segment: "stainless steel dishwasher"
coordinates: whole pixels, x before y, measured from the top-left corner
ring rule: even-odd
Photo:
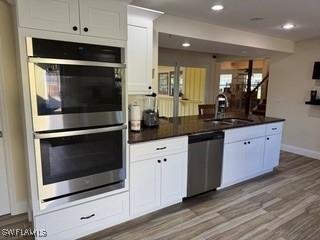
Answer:
[[[205,192],[215,189],[220,186],[221,182],[222,166],[223,152],[224,142],[224,132],[218,131],[220,132],[210,132],[190,135],[188,140],[189,144],[188,151],[188,170],[187,197],[189,197]]]

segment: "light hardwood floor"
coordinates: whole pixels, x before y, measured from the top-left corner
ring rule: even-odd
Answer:
[[[320,161],[288,153],[282,151],[280,165],[274,174],[267,176],[221,191],[206,194],[186,201],[182,203],[102,231],[84,238],[81,240],[96,240],[100,239],[107,240],[174,239],[189,239],[240,240],[244,239],[265,240],[295,240],[320,239]],[[25,214],[15,217],[0,217],[0,228],[28,226]]]

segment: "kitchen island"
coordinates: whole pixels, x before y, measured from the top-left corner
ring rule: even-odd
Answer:
[[[268,117],[253,115],[249,115],[238,113],[227,113],[224,118],[244,119],[249,121],[247,123],[239,124],[221,124],[213,123],[213,116],[208,115],[206,116],[189,116],[172,118],[162,119],[160,120],[160,124],[158,127],[150,128],[144,128],[139,132],[129,132],[129,138],[128,143],[131,144],[156,140],[181,136],[186,136],[199,133],[211,131],[218,131],[236,128],[239,128],[252,126],[271,123],[281,122],[285,121],[284,119]]]
[[[159,127],[153,128],[144,128],[139,132],[129,132],[129,138],[130,204],[130,216],[134,218],[180,202],[187,196],[188,172],[195,169],[188,168],[189,144],[188,136],[198,134],[212,132],[224,132],[223,148],[222,171],[213,171],[209,174],[221,174],[221,184],[218,189],[225,188],[271,172],[278,166],[279,162],[283,123],[285,119],[229,113],[222,119],[217,120],[210,116],[189,116],[165,119],[161,119]],[[195,151],[193,156],[198,156]],[[200,152],[198,157],[203,156]]]

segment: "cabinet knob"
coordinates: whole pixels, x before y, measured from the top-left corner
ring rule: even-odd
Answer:
[[[153,88],[150,86],[147,88],[150,90]]]
[[[249,140],[248,144],[252,143],[250,142]]]
[[[85,26],[83,30],[85,31],[83,32],[88,32],[88,28],[86,27]]]
[[[157,160],[158,163],[161,163],[161,160]]]
[[[267,139],[268,140],[270,140],[269,136]]]
[[[168,161],[166,160],[168,159],[164,158],[164,162]]]
[[[248,142],[244,142],[244,145],[248,144],[246,143]]]
[[[77,31],[78,29],[78,27],[77,26],[73,26],[73,31]]]

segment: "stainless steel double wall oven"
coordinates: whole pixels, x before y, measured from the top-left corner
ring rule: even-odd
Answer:
[[[48,206],[70,201],[103,192],[123,188],[126,175],[126,140],[124,74],[125,68],[123,59],[124,53],[123,48],[51,40],[32,38],[27,38],[27,46],[33,128],[39,196],[41,202]]]

